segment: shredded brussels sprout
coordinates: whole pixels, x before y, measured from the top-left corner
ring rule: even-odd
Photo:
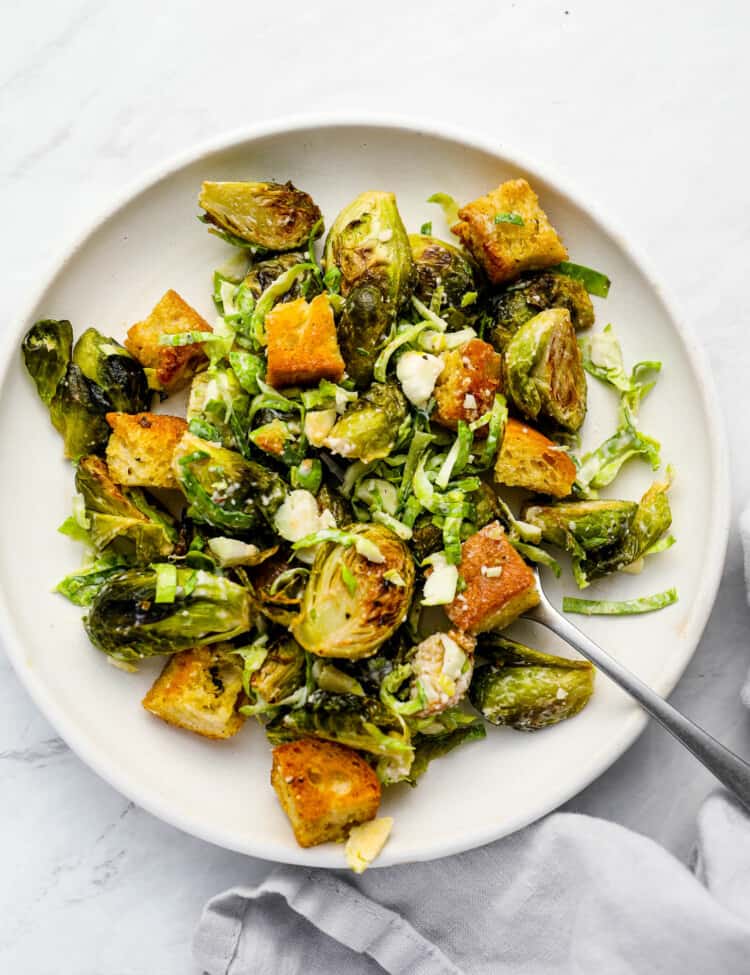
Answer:
[[[671,588],[665,591],[648,596],[624,601],[590,600],[573,597],[563,597],[563,611],[567,613],[586,615],[629,615],[646,613],[656,611],[678,602],[678,596],[676,588]]]

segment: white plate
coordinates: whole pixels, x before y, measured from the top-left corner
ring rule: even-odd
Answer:
[[[79,547],[55,531],[71,509],[72,472],[61,456],[61,446],[23,368],[18,348],[23,331],[38,317],[70,318],[77,334],[92,325],[119,338],[171,287],[211,318],[211,272],[231,251],[196,222],[196,196],[202,179],[289,178],[316,197],[329,224],[340,207],[366,188],[395,190],[406,226],[414,230],[430,218],[438,234],[446,232],[439,211],[424,200],[439,189],[466,201],[521,173],[529,178],[576,261],[606,271],[614,281],[608,301],[596,300],[599,330],[609,321],[616,323],[629,364],[643,358],[664,360],[664,375],[642,409],[641,428],[662,440],[664,457],[679,471],[672,496],[677,546],[650,562],[643,574],[602,581],[589,594],[624,598],[678,586],[680,603],[660,613],[635,618],[583,620],[585,630],[660,692],[669,693],[692,655],[714,601],[726,546],[729,505],[724,443],[713,387],[701,354],[629,248],[585,207],[538,171],[472,137],[398,120],[345,121],[307,118],[256,128],[201,150],[152,176],[91,229],[62,261],[16,330],[8,332],[0,406],[3,476],[0,482],[0,621],[4,646],[33,698],[72,748],[106,780],[147,810],[182,829],[227,848],[273,860],[323,866],[341,866],[341,847],[299,848],[269,784],[270,753],[261,729],[252,722],[232,741],[217,744],[169,727],[143,711],[139,702],[161,664],[148,662],[135,677],[118,671],[86,641],[78,610],[49,589],[79,562]],[[522,827],[565,801],[597,777],[629,746],[645,723],[641,711],[602,677],[590,706],[576,719],[533,735],[491,728],[485,741],[470,744],[434,764],[415,790],[402,786],[389,792],[382,809],[395,817],[395,830],[379,864],[434,858],[477,846]],[[612,432],[615,415],[614,396],[592,379],[585,443],[594,444]],[[633,461],[616,484],[618,496],[637,498],[652,477],[645,465]],[[556,640],[524,624],[540,648],[556,648]],[[575,588],[570,577],[549,589],[555,598]]]

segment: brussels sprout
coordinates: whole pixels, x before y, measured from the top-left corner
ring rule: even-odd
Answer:
[[[103,585],[94,599],[84,625],[94,646],[118,661],[129,664],[156,654],[170,654],[193,647],[231,639],[249,630],[252,622],[252,602],[247,590],[225,578],[199,570],[176,569],[176,589],[173,602],[157,602],[157,572],[151,568],[129,568],[114,576]]]
[[[524,507],[521,520],[541,528],[543,540],[564,549],[573,555],[582,556],[586,552],[594,551],[617,543],[629,532],[637,506],[635,502],[612,500],[594,500],[542,506],[531,504]]]
[[[265,522],[272,526],[273,515],[286,497],[286,488],[280,477],[260,464],[244,459],[240,454],[186,433],[182,438],[173,455],[173,469],[182,490],[189,502],[188,516],[196,521],[233,534],[246,533]]]
[[[103,452],[110,435],[110,427],[105,418],[107,413],[113,411],[113,405],[108,397],[97,384],[87,379],[79,367],[71,362],[68,366],[49,405],[51,421],[63,438],[65,455],[72,460],[77,460],[84,455]]]
[[[350,406],[334,425],[324,442],[325,446],[334,453],[352,459],[360,459],[366,463],[388,456],[402,435],[403,425],[408,418],[407,402],[396,383],[375,383]]]
[[[312,737],[332,741],[379,756],[401,758],[409,768],[414,755],[407,734],[403,729],[402,723],[378,702],[350,694],[332,694],[318,689],[310,695],[304,707],[292,710],[274,719],[265,729],[270,742],[274,745],[301,737]]]
[[[338,491],[329,484],[323,483],[316,496],[321,513],[327,510],[331,513],[338,527],[342,528],[355,521],[353,509],[349,501]]]
[[[229,449],[238,449],[246,440],[245,430],[250,398],[240,384],[234,371],[227,366],[217,365],[195,376],[192,382],[186,416],[197,434],[200,430],[206,439],[214,440]]]
[[[568,311],[556,308],[542,312],[523,325],[508,344],[505,355],[506,390],[521,413],[533,420],[545,416],[564,429],[574,432],[580,428],[585,417],[587,389],[581,354]]]
[[[205,220],[234,238],[239,238],[238,243],[246,242],[261,251],[289,251],[298,248],[307,242],[316,224],[320,221],[318,237],[323,229],[320,210],[309,195],[293,186],[291,182],[282,185],[274,182],[203,182],[198,204],[206,211]]]
[[[411,234],[409,239],[416,270],[414,293],[428,308],[438,288],[443,289],[440,307],[435,309],[438,315],[446,321],[450,330],[457,330],[472,325],[478,315],[478,305],[476,301],[477,283],[476,268],[470,258],[453,245],[430,236]]]
[[[73,350],[73,362],[79,367],[86,378],[103,389],[118,412],[134,413],[148,411],[152,397],[143,367],[124,347],[111,338],[107,338],[93,328],[89,328],[78,339]]]
[[[105,462],[97,456],[86,456],[78,462],[75,479],[76,488],[83,501],[88,538],[93,547],[100,552],[107,550],[128,558],[134,557],[141,562],[149,562],[173,553],[178,535],[173,518],[154,503],[148,501],[141,489],[120,487],[112,480]]]
[[[271,621],[288,627],[298,616],[309,573],[307,569],[297,565],[292,565],[286,556],[278,554],[255,568],[250,577],[259,611]]]
[[[73,339],[72,327],[70,321],[40,320],[29,329],[23,339],[22,350],[26,367],[35,383],[39,396],[45,404],[49,405],[70,361]]]
[[[429,556],[443,549],[443,529],[434,523],[432,513],[422,513],[416,520],[413,529],[411,544],[416,562],[420,564]]]
[[[382,561],[373,561],[358,553],[355,546],[323,541],[318,547],[302,602],[300,618],[292,625],[292,634],[306,650],[324,657],[343,657],[353,659],[370,656],[393,634],[406,617],[413,593],[415,569],[408,547],[389,529],[379,524],[357,524],[349,527],[348,535],[361,537],[376,548]],[[384,576],[394,569],[405,585],[392,584]]]
[[[593,305],[584,285],[571,277],[552,271],[543,271],[526,275],[506,290],[490,295],[485,301],[485,313],[490,321],[483,336],[500,351],[504,350],[519,328],[539,313],[550,308],[564,308],[568,310],[574,328],[578,330],[590,327],[594,321]]]
[[[299,688],[305,685],[306,671],[306,657],[304,652],[291,637],[283,637],[272,644],[259,668],[252,673],[249,682],[250,691],[255,700],[248,710],[254,714],[258,714],[280,705],[293,695]]]
[[[308,260],[307,256],[300,252],[293,252],[284,254],[255,263],[250,269],[243,282],[245,287],[257,301],[265,290],[277,280],[280,275],[288,271],[296,265],[304,263]],[[291,301],[304,297],[310,300],[322,291],[312,268],[296,279],[289,290],[278,299],[279,303]]]
[[[667,495],[669,482],[655,482],[642,497],[633,516],[629,529],[619,541],[608,547],[591,552],[580,564],[580,571],[583,579],[590,581],[631,565],[647,554],[649,550],[669,528],[672,520],[670,504]]]
[[[479,652],[493,661],[476,669],[469,691],[470,700],[489,722],[495,725],[508,725],[519,730],[530,731],[537,730],[575,715],[586,705],[593,691],[595,670],[588,661],[567,659],[536,651],[512,640],[490,633],[480,640]]]
[[[336,267],[341,273],[340,290],[345,302],[338,326],[339,342],[349,376],[362,388],[371,381],[378,348],[383,344],[399,310],[410,297],[413,285],[414,267],[409,240],[397,208],[395,194],[369,190],[359,196],[339,214],[329,232],[325,246],[324,265],[327,273]]]

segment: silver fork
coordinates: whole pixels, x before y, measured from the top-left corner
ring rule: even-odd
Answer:
[[[545,596],[538,570],[535,570],[540,598],[539,605],[525,614],[524,618],[535,621],[559,636],[617,684],[641,705],[644,710],[654,718],[692,753],[708,770],[750,810],[750,765],[723,745],[661,697],[640,679],[589,638],[554,607]]]

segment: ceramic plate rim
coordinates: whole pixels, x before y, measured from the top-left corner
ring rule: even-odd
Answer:
[[[730,488],[726,436],[716,389],[705,353],[690,328],[675,311],[675,303],[649,271],[652,264],[593,202],[588,195],[578,194],[553,169],[476,132],[439,121],[398,115],[329,112],[286,116],[238,128],[198,144],[156,166],[124,189],[57,253],[38,287],[6,332],[6,346],[0,355],[0,386],[4,384],[17,352],[22,331],[46,292],[100,227],[128,206],[132,200],[186,166],[206,156],[261,139],[305,130],[365,127],[389,129],[453,141],[473,150],[489,154],[542,179],[588,215],[598,230],[610,238],[641,273],[663,307],[697,377],[702,412],[707,424],[712,477],[709,536],[712,540],[702,566],[704,581],[693,609],[686,644],[692,650],[666,668],[652,686],[665,696],[671,692],[694,654],[715,601],[726,556],[730,522]],[[89,736],[78,731],[26,660],[24,644],[16,632],[4,589],[0,588],[0,636],[14,670],[34,702],[73,751],[106,782],[149,813],[191,835],[233,851],[271,861],[323,867],[341,866],[340,854],[278,846],[264,841],[239,843],[234,833],[174,811],[169,804],[132,781],[131,775],[112,766]],[[470,835],[432,843],[415,854],[390,859],[386,850],[377,865],[429,860],[476,848],[517,830],[557,808],[596,779],[623,754],[644,728],[648,717],[634,708],[623,721],[619,733],[599,753],[598,759],[581,774],[546,795],[533,816],[522,814],[499,827],[473,831]]]

